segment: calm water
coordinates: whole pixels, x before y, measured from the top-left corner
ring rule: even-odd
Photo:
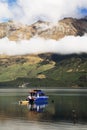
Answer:
[[[72,89],[62,90],[47,90],[46,93],[49,97],[49,99],[48,104],[32,105],[27,104],[23,105],[18,104],[21,99],[24,100],[25,100],[28,95],[28,90],[22,90],[18,89],[20,90],[0,90],[0,130],[42,130],[83,130],[87,130],[87,90],[83,91],[85,90]]]

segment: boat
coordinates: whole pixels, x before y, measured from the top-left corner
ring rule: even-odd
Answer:
[[[29,92],[29,96],[27,97],[27,101],[28,100],[30,104],[37,103],[37,104],[40,103],[47,103],[48,101],[48,96],[46,96],[44,92],[41,90],[33,90]]]

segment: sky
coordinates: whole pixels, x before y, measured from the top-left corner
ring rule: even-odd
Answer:
[[[71,0],[73,1],[67,0],[51,0],[53,1],[49,0],[0,0],[0,19],[1,23],[3,21],[7,21],[9,19],[15,20],[21,22],[25,24],[31,24],[36,21],[40,19],[41,20],[50,21],[54,22],[65,17],[74,17],[79,18],[83,17],[87,15],[87,0]]]
[[[57,21],[66,17],[81,18],[87,16],[87,0],[45,0],[0,0],[0,22],[6,22],[9,20],[17,21],[17,22],[25,24],[31,24],[39,20],[47,21],[52,22],[57,22]],[[70,36],[65,37],[62,39],[58,41],[50,39],[46,40],[38,37],[31,38],[30,40],[21,40],[20,42],[10,41],[9,40],[7,37],[0,39],[0,54],[15,55],[20,55],[36,53],[44,53],[49,52],[61,54],[71,54],[75,53],[78,54],[83,53],[87,53],[87,34],[85,34],[85,35],[81,37],[79,35],[78,37]]]

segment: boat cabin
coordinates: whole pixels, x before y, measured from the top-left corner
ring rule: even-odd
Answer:
[[[30,92],[29,92],[31,97],[32,97],[35,96],[33,97],[45,96],[44,92],[41,90],[34,90]]]

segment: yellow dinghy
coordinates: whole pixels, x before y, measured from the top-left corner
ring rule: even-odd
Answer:
[[[25,101],[27,100],[23,101],[21,101],[23,100],[19,101],[19,105],[28,105],[29,101]]]

